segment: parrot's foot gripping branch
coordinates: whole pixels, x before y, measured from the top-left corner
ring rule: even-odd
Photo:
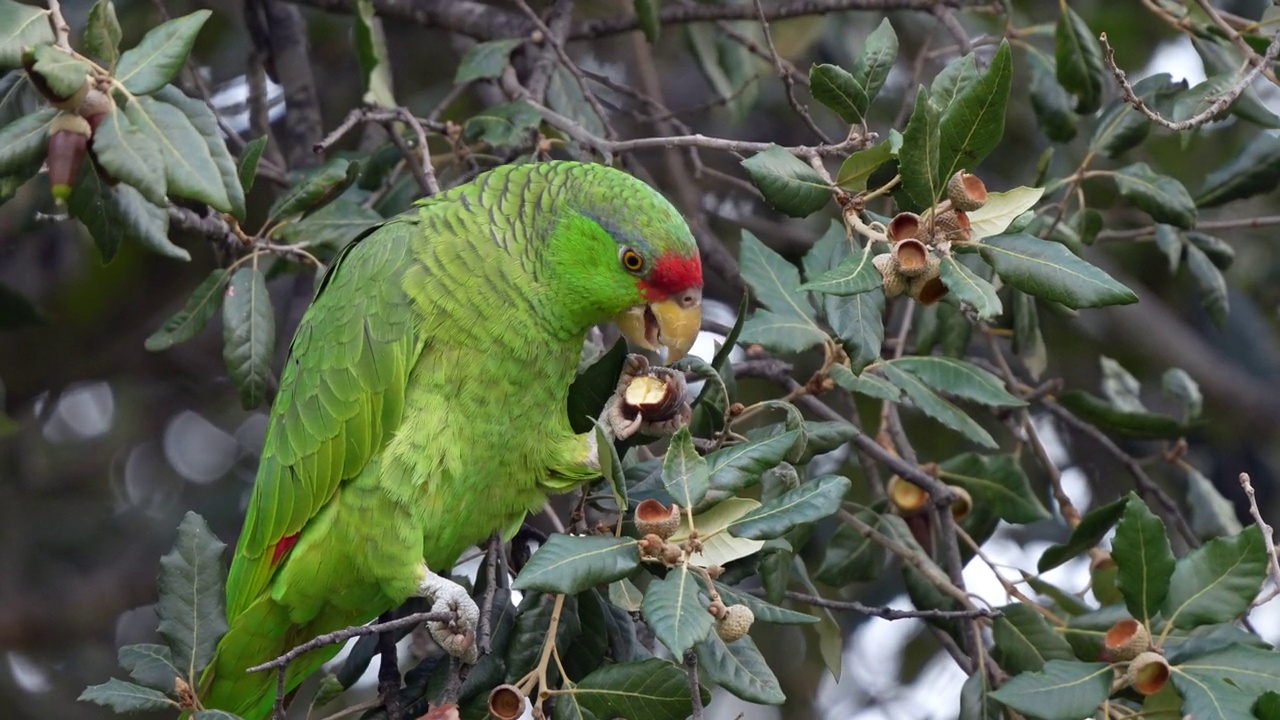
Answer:
[[[433,638],[445,651],[469,664],[477,662],[479,655],[476,637],[480,614],[479,608],[463,587],[448,579],[434,573],[423,564],[424,575],[415,595],[432,601],[432,612],[448,612],[453,614],[454,620],[447,622],[427,621],[427,627]]]

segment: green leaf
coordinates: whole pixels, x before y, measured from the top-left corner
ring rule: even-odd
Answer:
[[[1232,536],[1241,532],[1243,527],[1236,515],[1234,505],[1221,494],[1210,479],[1206,477],[1189,465],[1185,465],[1182,469],[1187,478],[1186,495],[1191,527],[1198,537]]]
[[[175,687],[175,681],[180,675],[173,662],[171,651],[168,647],[156,644],[135,644],[121,647],[118,652],[118,662],[137,681],[149,687],[171,693]]]
[[[683,508],[695,508],[706,495],[709,488],[709,473],[707,461],[698,454],[693,444],[692,437],[687,427],[680,428],[672,438],[663,463],[663,482],[668,492]]]
[[[943,283],[951,292],[947,300],[961,302],[971,306],[980,319],[987,320],[994,319],[1002,314],[1003,306],[993,285],[975,273],[953,255],[948,255],[942,259],[940,267],[940,276]]]
[[[238,716],[222,710],[201,710],[196,712],[192,716],[193,720],[243,720]]]
[[[395,107],[397,104],[394,97],[391,69],[386,40],[381,19],[376,14],[372,0],[357,0],[356,6],[355,41],[357,58],[362,72],[365,91],[362,99],[366,104],[384,107]]]
[[[1022,407],[1027,403],[1008,393],[1002,380],[991,373],[969,362],[959,359],[937,356],[908,356],[889,361],[893,365],[918,377],[932,390],[945,393],[981,404],[996,407]]]
[[[794,430],[760,440],[730,445],[708,454],[705,458],[710,476],[710,489],[708,498],[720,499],[759,482],[761,474],[782,462],[797,440],[800,432]]]
[[[1219,238],[1196,231],[1186,231],[1183,235],[1190,244],[1205,253],[1215,266],[1221,270],[1228,270],[1235,260],[1235,252],[1232,246]]]
[[[1106,505],[1095,508],[1087,513],[1073,530],[1066,543],[1052,546],[1045,550],[1037,564],[1037,570],[1042,574],[1063,564],[1097,545],[1124,513],[1128,500],[1128,495]]]
[[[1243,148],[1232,156],[1227,162],[1206,177],[1200,193],[1194,200],[1198,207],[1214,207],[1233,201],[1273,191],[1280,183],[1280,139],[1266,132],[1257,135]]]
[[[1274,689],[1280,685],[1280,653],[1270,649],[1234,645],[1178,664],[1172,668],[1172,678],[1174,686],[1184,698],[1181,713],[1197,720],[1251,720],[1256,717],[1269,717],[1264,715],[1254,715],[1251,710],[1264,692],[1274,694]]]
[[[166,190],[165,165],[160,148],[151,136],[135,125],[132,117],[126,117],[126,110],[116,106],[108,113],[106,118],[94,133],[92,153],[98,164],[112,176],[134,187],[149,201],[158,206],[167,205]]]
[[[268,141],[268,136],[264,135],[249,142],[244,149],[239,164],[237,173],[243,195],[247,195],[253,187],[260,159]]]
[[[1040,326],[1036,299],[1031,296],[1016,289],[1010,289],[1014,330],[1012,349],[1025,364],[1032,377],[1039,378],[1047,366],[1047,352]]]
[[[166,639],[175,664],[186,678],[197,678],[212,658],[218,642],[227,630],[224,586],[225,570],[221,558],[225,545],[214,536],[201,516],[189,511],[181,521],[173,550],[160,559],[158,617],[160,634]]]
[[[339,198],[299,221],[285,223],[276,234],[277,238],[289,243],[300,243],[310,248],[324,248],[336,252],[366,230],[385,219],[377,212],[345,198]]]
[[[744,701],[768,705],[779,705],[785,702],[786,698],[776,677],[750,637],[746,636],[732,643],[727,643],[713,632],[695,647],[699,668],[712,681]]]
[[[178,709],[178,703],[170,699],[162,692],[113,678],[105,683],[89,687],[82,692],[78,700],[92,703],[111,708],[118,713],[127,713],[143,711],[172,710]]]
[[[939,122],[940,143],[938,165],[935,171],[937,179],[934,198],[954,173],[961,169],[974,170],[998,144],[1004,135],[1005,116],[1012,74],[1011,50],[1006,39],[1002,40],[985,74],[958,94],[953,102],[945,108]]]
[[[53,45],[38,45],[33,48],[35,62],[30,71],[43,79],[49,90],[60,98],[72,98],[88,81],[88,77],[91,71],[89,65]]]
[[[756,99],[754,58],[743,46],[732,40],[718,28],[709,24],[693,23],[685,25],[684,32],[686,43],[700,70],[718,97],[727,107],[734,121],[741,121]],[[758,25],[751,22],[738,22],[728,24],[740,33],[759,39]]]
[[[105,62],[105,66],[109,69],[115,66],[120,56],[119,48],[122,35],[114,4],[109,0],[97,0],[90,11],[82,40],[83,49],[91,55]]]
[[[531,131],[541,123],[542,117],[532,106],[521,100],[492,106],[469,118],[464,125],[463,137],[469,142],[484,142],[496,148],[519,146],[528,142],[531,138]]]
[[[973,673],[962,685],[960,696],[960,708],[958,720],[1004,720],[1005,715],[1001,705],[990,697],[991,688],[989,682],[989,678],[986,672],[979,671]]]
[[[986,239],[980,246],[983,257],[1006,283],[1029,294],[1051,300],[1073,308],[1096,307],[1137,302],[1137,295],[1096,267],[1075,256],[1063,245],[1023,234],[994,236]]]
[[[660,17],[661,7],[661,0],[634,0],[633,7],[641,30],[650,44],[656,44],[659,38],[661,29]]]
[[[133,95],[147,95],[163,87],[172,81],[188,58],[198,33],[212,13],[208,10],[202,9],[182,17],[170,20],[148,31],[137,45],[122,54],[116,69],[115,76]]]
[[[1154,240],[1156,245],[1167,258],[1169,262],[1169,270],[1171,274],[1176,273],[1181,261],[1184,244],[1180,231],[1172,226],[1164,224],[1155,225]]]
[[[298,214],[305,215],[316,211],[342,194],[354,181],[358,173],[358,165],[341,158],[334,158],[309,173],[305,178],[294,185],[274,203],[269,215],[267,227],[277,220],[287,219]]]
[[[1220,36],[1213,36],[1210,41],[1191,33],[1190,37],[1193,45],[1202,58],[1206,74],[1211,76],[1210,81],[1222,77],[1222,83],[1218,88],[1211,91],[1212,96],[1219,94],[1236,83],[1241,67],[1245,66],[1245,59],[1229,40]],[[1230,113],[1264,128],[1280,128],[1280,118],[1269,110],[1255,87],[1249,86],[1229,107]]]
[[[874,255],[871,244],[867,244],[862,250],[848,255],[836,266],[816,276],[797,288],[801,291],[811,291],[840,296],[849,296],[873,291],[882,287],[882,277],[871,262]]]
[[[34,163],[41,162],[47,151],[49,139],[49,128],[57,111],[50,107],[17,119],[0,129],[0,176],[14,174],[27,169]]]
[[[100,178],[91,163],[85,163],[81,171],[81,177],[68,200],[68,211],[88,228],[103,257],[104,262],[110,261],[123,240],[128,239],[164,256],[186,261],[191,259],[187,251],[173,244],[168,237],[169,217],[166,209],[150,202],[133,186],[122,183],[113,188]]]
[[[668,572],[665,578],[653,580],[647,588],[642,606],[642,612],[654,634],[676,657],[682,657],[684,652],[703,640],[713,631],[713,619],[699,598],[700,579],[684,567],[677,567]]]
[[[733,522],[761,506],[757,499],[729,497],[708,508],[699,510],[695,514],[696,526],[703,545],[701,551],[692,554],[689,561],[694,565],[704,567],[715,565],[723,566],[733,561],[755,554],[765,545],[764,541],[736,537],[725,531]],[[669,540],[677,545],[690,537],[690,528],[687,515],[682,517],[681,523]]]
[[[831,198],[831,191],[823,179],[807,164],[779,145],[773,144],[770,148],[743,161],[742,164],[768,204],[780,211],[794,217],[805,217],[825,207]]]
[[[1188,420],[1194,420],[1200,416],[1203,406],[1203,398],[1198,383],[1185,371],[1180,368],[1170,368],[1163,373],[1161,379],[1162,389],[1164,394],[1178,401],[1183,410],[1183,417]]]
[[[897,56],[898,44],[896,34],[886,17],[868,37],[851,73],[831,64],[813,65],[810,70],[810,88],[814,99],[836,112],[844,121],[851,124],[864,122],[868,108],[884,84]]]
[[[757,342],[773,349],[797,352],[824,341],[827,336],[816,324],[814,310],[804,295],[796,289],[800,286],[800,273],[796,267],[766,246],[748,231],[744,230],[741,248],[741,274],[757,298],[768,310],[757,312],[745,323],[741,340],[746,343]]]
[[[876,365],[891,383],[903,390],[913,406],[950,428],[960,433],[972,441],[985,447],[994,448],[999,446],[985,429],[957,407],[940,397],[931,390],[917,377],[885,362]]]
[[[846,122],[851,124],[860,122],[866,107],[860,109],[856,100],[859,95],[859,90],[851,73],[833,64],[815,64],[810,67],[809,78],[810,90],[815,100],[832,110]]]
[[[1280,692],[1274,691],[1267,691],[1260,696],[1253,709],[1256,717],[1262,720],[1280,720]]]
[[[36,46],[54,43],[54,35],[48,18],[49,12],[43,8],[8,0],[0,0],[0,69],[18,68],[22,67],[22,51],[25,46]]]
[[[944,188],[937,184],[938,172],[940,165],[940,122],[942,114],[937,105],[932,102],[927,91],[922,85],[918,90],[915,107],[904,134],[902,147],[899,152],[899,171],[901,178],[901,187],[917,209],[931,207]]]
[[[6,73],[0,72],[0,131],[10,123],[37,112],[39,100],[39,96],[26,72],[19,70]]]
[[[525,41],[522,38],[489,41],[477,44],[468,49],[460,61],[454,80],[455,85],[477,80],[498,78],[508,63],[510,54]]]
[[[570,387],[568,396],[567,413],[571,427],[576,434],[595,429],[597,419],[614,392],[627,355],[627,342],[619,340],[587,367],[581,371]]]
[[[1033,207],[1041,199],[1045,188],[1035,187],[1017,187],[1008,191],[989,193],[986,203],[980,208],[967,213],[970,223],[970,238],[972,242],[978,242],[988,237],[999,235],[1006,232],[1015,220]]]
[[[1097,708],[1109,695],[1112,681],[1112,671],[1109,663],[1087,663],[1056,659],[1047,661],[1042,672],[1026,672],[1013,677],[1000,688],[990,693],[990,697],[1021,713],[1045,720],[1079,720],[1083,717],[1092,717]]]
[[[546,90],[546,103],[550,109],[573,120],[582,126],[591,134],[597,136],[605,136],[607,131],[599,115],[587,100],[581,87],[572,73],[561,64],[557,64],[551,74]]]
[[[552,535],[533,555],[512,584],[512,589],[574,595],[595,586],[610,583],[632,574],[640,565],[639,546],[635,539],[606,536],[571,536],[558,533]]]
[[[738,537],[752,539],[768,539],[781,536],[796,525],[816,521],[834,513],[852,485],[846,477],[828,475],[807,482],[767,502],[730,525],[728,530]]]
[[[1234,537],[1220,537],[1212,539],[1179,560],[1173,570],[1162,612],[1173,627],[1188,629],[1208,624],[1230,622],[1245,612],[1258,593],[1267,574],[1267,554],[1260,529],[1254,524]]]
[[[131,122],[159,149],[163,158],[166,187],[169,194],[201,201],[220,211],[243,217],[245,211],[243,194],[239,181],[236,165],[229,152],[213,114],[204,103],[190,98],[172,86],[166,86],[150,97],[141,97],[128,105],[126,112]]]
[[[1061,5],[1062,12],[1055,28],[1057,77],[1062,86],[1076,97],[1075,111],[1082,115],[1095,113],[1101,105],[1104,70],[1102,53],[1097,34],[1090,29],[1086,22],[1063,1]]]
[[[1118,189],[1122,196],[1147,213],[1158,223],[1166,223],[1185,228],[1194,228],[1197,215],[1196,205],[1183,185],[1173,178],[1155,173],[1146,163],[1134,163],[1116,172],[1115,177]]]
[[[1226,284],[1221,272],[1205,252],[1195,245],[1189,244],[1184,248],[1187,268],[1198,285],[1201,295],[1201,301],[1207,313],[1219,328],[1224,327],[1229,310],[1229,298]]]
[[[823,300],[827,321],[840,340],[853,368],[861,370],[879,358],[884,339],[884,312],[886,300],[882,290],[875,290],[850,297],[826,296]]]
[[[903,141],[903,135],[894,129],[890,129],[888,139],[873,146],[853,153],[844,160],[837,175],[836,184],[843,189],[856,192],[867,189],[867,183],[875,171],[898,155]]]
[[[1043,55],[1037,50],[1029,50],[1026,56],[1032,75],[1030,90],[1030,102],[1039,127],[1050,140],[1061,143],[1070,142],[1077,135],[1077,119],[1072,110],[1072,98],[1056,79],[1056,65],[1052,58]]]
[[[1029,480],[1015,456],[1011,455],[986,456],[973,453],[964,453],[939,464],[940,477],[950,484],[957,485],[968,491],[976,504],[987,507],[1003,519],[1011,523],[1024,524],[1047,519],[1051,517],[1031,488]]]
[[[221,308],[224,288],[228,278],[228,272],[220,268],[215,270],[195,288],[183,309],[168,319],[161,328],[148,338],[144,344],[149,351],[161,351],[191,339],[200,333],[217,311]]]
[[[1118,566],[1117,585],[1125,600],[1126,606],[1133,617],[1149,625],[1152,617],[1158,612],[1168,593],[1175,563],[1164,523],[1150,511],[1146,505],[1134,495],[1130,494],[1112,544],[1112,555]]]
[[[1071,661],[1075,659],[1072,649],[1060,633],[1038,612],[1030,606],[1022,603],[1013,603],[999,608],[1001,615],[993,621],[992,634],[995,645],[994,649],[1001,667],[1012,674],[1041,671],[1046,663],[1053,660]]]
[[[577,702],[600,718],[622,717],[652,720],[683,720],[688,715],[691,702],[691,696],[685,671],[682,667],[665,660],[650,658],[643,661],[605,665],[579,681],[572,691]],[[700,687],[705,702],[710,700],[709,694]]]
[[[972,52],[949,62],[935,77],[929,88],[930,95],[940,114],[945,112],[961,94],[978,82],[980,75]]]
[[[830,377],[841,387],[850,392],[854,392],[874,398],[891,402],[899,402],[903,392],[891,383],[872,374],[864,372],[860,375],[854,375],[849,369],[837,364],[830,369]]]
[[[883,546],[860,533],[848,524],[841,523],[825,543],[822,561],[814,577],[821,582],[841,588],[853,582],[866,582],[874,579],[883,572],[886,554]],[[868,525],[879,530],[880,515],[868,508],[855,513],[857,517]]]
[[[1138,412],[1127,412],[1117,409],[1110,403],[1089,393],[1079,390],[1070,390],[1061,394],[1058,399],[1060,404],[1082,419],[1118,435],[1136,439],[1172,439],[1186,434],[1190,429],[1172,418],[1152,413]]]
[[[243,407],[248,410],[260,406],[266,397],[267,388],[271,381],[271,369],[275,347],[274,312],[262,273],[250,266],[242,266],[235,271],[226,290],[223,307],[224,339],[224,358],[230,377],[238,389]]]
[[[778,624],[801,625],[819,623],[818,618],[808,614],[776,606],[752,595],[740,592],[733,588],[719,581],[715,581],[716,587],[726,605],[739,604],[745,605],[751,609],[757,621]]]
[[[1089,148],[1106,157],[1114,158],[1141,144],[1148,136],[1152,122],[1121,97],[1111,103],[1099,119]],[[1133,86],[1134,93],[1149,107],[1154,108],[1158,99],[1175,91],[1178,86],[1172,83],[1169,73],[1160,73],[1143,79]]]

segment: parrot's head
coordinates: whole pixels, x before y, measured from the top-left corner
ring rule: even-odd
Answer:
[[[594,183],[582,189],[585,200],[574,210],[576,231],[566,234],[575,248],[572,262],[580,271],[575,290],[581,300],[589,302],[601,318],[612,318],[629,341],[652,351],[666,351],[668,363],[684,357],[696,339],[701,326],[702,270],[698,248],[686,222],[661,194],[626,173],[594,164],[589,175]]]

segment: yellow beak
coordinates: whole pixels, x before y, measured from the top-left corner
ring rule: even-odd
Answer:
[[[666,362],[673,363],[685,356],[696,341],[701,325],[701,289],[694,289],[667,299],[632,308],[614,319],[620,330],[632,343],[659,353],[663,347],[667,351]]]

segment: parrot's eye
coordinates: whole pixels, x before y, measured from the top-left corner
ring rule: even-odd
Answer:
[[[629,248],[624,248],[620,256],[623,266],[628,270],[634,273],[642,270],[645,264],[643,257],[637,252]]]

